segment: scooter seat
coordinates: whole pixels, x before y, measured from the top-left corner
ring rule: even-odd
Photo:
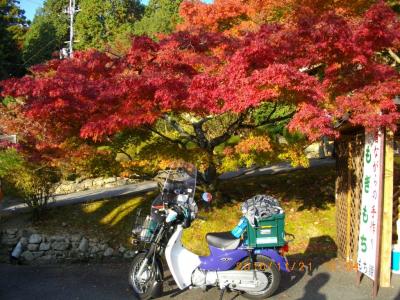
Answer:
[[[235,238],[229,230],[228,232],[224,232],[208,233],[206,236],[207,243],[210,245],[223,250],[233,250],[237,248],[239,246],[240,242],[240,238]]]

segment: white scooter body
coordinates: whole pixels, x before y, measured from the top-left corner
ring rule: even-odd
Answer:
[[[178,225],[175,231],[171,237],[166,247],[165,252],[166,260],[171,273],[177,285],[181,290],[193,284],[191,279],[193,271],[200,265],[200,260],[199,256],[195,254],[188,250],[182,245],[181,240],[183,229],[182,225]]]
[[[171,237],[166,247],[165,252],[166,259],[168,266],[177,285],[181,290],[191,286],[202,287],[210,285],[213,286],[218,286],[222,289],[229,287],[237,290],[257,292],[261,291],[267,287],[268,279],[264,273],[259,271],[232,270],[226,271],[202,271],[198,268],[201,263],[199,256],[191,252],[182,246],[181,240],[183,229],[182,225],[178,225],[175,231]]]

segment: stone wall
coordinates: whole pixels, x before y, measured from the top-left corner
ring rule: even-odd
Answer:
[[[25,229],[9,228],[1,231],[0,256],[0,261],[5,262],[9,261],[11,252],[20,241],[22,247],[19,259],[22,263],[37,264],[44,264],[85,261],[91,260],[96,261],[126,259],[131,259],[135,252],[122,246],[116,247],[111,247],[104,241],[94,238],[86,237],[80,234],[59,234],[51,235],[41,234],[32,229]]]
[[[110,177],[108,178],[101,177],[97,178],[92,178],[86,179],[80,178],[73,181],[62,181],[57,187],[54,194],[65,194],[82,191],[87,190],[92,190],[104,188],[108,188],[126,185],[128,184],[137,183],[137,180],[130,179],[121,177]]]

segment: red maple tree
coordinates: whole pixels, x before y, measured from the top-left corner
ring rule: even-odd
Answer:
[[[361,17],[350,19],[334,11],[327,11],[323,14],[300,8],[291,23],[262,25],[260,30],[239,38],[212,31],[188,32],[183,31],[172,34],[157,42],[145,37],[135,38],[129,53],[122,57],[115,57],[92,50],[78,53],[72,60],[53,60],[44,65],[34,67],[31,75],[18,79],[11,79],[1,83],[3,96],[10,95],[24,100],[19,112],[26,118],[43,124],[48,138],[41,141],[57,144],[72,136],[99,141],[112,137],[116,133],[131,128],[141,128],[152,132],[170,143],[184,147],[190,142],[206,154],[208,165],[215,171],[215,148],[228,140],[232,136],[284,120],[291,120],[288,127],[292,130],[302,132],[312,141],[324,135],[338,135],[335,126],[346,114],[351,124],[373,129],[385,126],[394,129],[400,117],[392,98],[400,92],[399,76],[394,68],[388,65],[381,54],[390,49],[396,51],[400,44],[400,23],[392,10],[383,1],[373,6]],[[255,123],[254,112],[264,103],[288,104],[294,109],[276,117],[274,110]],[[159,127],[161,120],[174,134],[167,135]],[[206,126],[217,119],[220,125]]]

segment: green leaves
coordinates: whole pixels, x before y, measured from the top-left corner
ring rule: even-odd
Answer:
[[[128,34],[132,31],[132,24],[140,18],[143,13],[143,7],[138,0],[133,1],[125,0],[121,1],[109,0],[104,1],[88,0],[81,0],[79,3],[80,10],[76,16],[76,24],[75,22],[76,31],[77,49],[84,49],[93,48],[100,49],[104,49],[106,45],[115,41],[116,37],[121,35]]]
[[[23,46],[23,58],[25,65],[30,66],[37,64],[40,64],[52,58],[52,54],[57,51],[66,46],[65,41],[67,40],[69,31],[68,15],[64,11],[68,6],[69,0],[46,0],[43,5],[43,8],[38,11],[35,16],[30,27],[25,36]]]
[[[27,33],[25,39],[23,49],[23,57],[25,64],[29,66],[41,63],[51,58],[53,51],[61,46],[61,39],[57,39],[57,30],[54,24],[51,19],[46,16],[42,15],[37,15],[35,19]]]
[[[27,23],[24,15],[24,11],[18,7],[18,2],[14,0],[6,0],[0,2],[0,80],[13,76],[20,76],[24,73],[24,68],[22,63],[20,47],[22,37],[26,29]]]
[[[23,162],[23,158],[20,155],[15,149],[11,148],[3,150],[0,150],[0,178],[8,176],[21,166]]]
[[[178,13],[180,4],[181,4],[182,0],[150,0],[149,4],[146,8],[144,17],[139,21],[134,24],[133,33],[137,35],[146,35],[154,38],[158,33],[162,33],[167,34],[172,33],[175,29],[176,25],[180,22],[180,17]]]
[[[103,1],[89,0],[81,0],[76,2],[79,10],[76,14],[74,24],[75,33],[74,48],[82,50],[93,48],[100,49],[105,49],[108,45],[113,43],[117,40],[126,38],[131,35],[133,28],[133,24],[142,16],[144,9],[139,0],[124,0],[120,1],[110,0]],[[70,21],[69,16],[65,11],[69,4],[69,0],[46,0],[42,8],[36,15],[25,37],[23,55],[25,64],[29,66],[42,63],[52,58],[53,53],[67,46],[65,42],[69,40]]]

